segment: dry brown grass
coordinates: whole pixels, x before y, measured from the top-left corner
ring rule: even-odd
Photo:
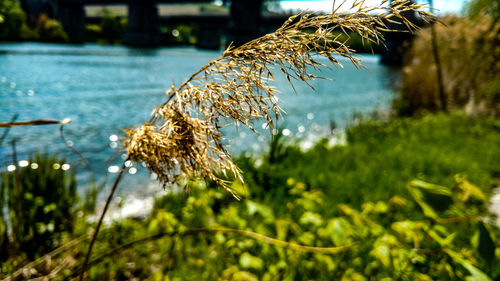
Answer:
[[[232,124],[243,125],[253,130],[252,123],[262,118],[272,129],[282,112],[276,96],[278,91],[268,83],[274,78],[273,69],[279,68],[291,83],[295,80],[307,83],[317,77],[309,73],[309,69],[318,69],[324,66],[316,58],[325,57],[336,67],[343,67],[334,55],[339,55],[348,59],[356,66],[362,67],[361,63],[354,55],[354,51],[349,48],[348,40],[341,40],[337,30],[342,30],[346,35],[350,32],[358,33],[364,40],[378,43],[384,40],[381,33],[388,30],[382,19],[399,19],[411,29],[417,29],[413,24],[400,15],[407,10],[415,11],[427,21],[433,16],[421,10],[422,6],[398,0],[391,3],[392,7],[381,7],[388,2],[383,1],[379,7],[366,7],[362,0],[353,4],[349,12],[340,13],[337,9],[330,14],[322,15],[303,13],[293,16],[274,32],[247,43],[237,48],[230,47],[218,58],[211,61],[178,86],[174,85],[167,92],[167,101],[155,109],[151,120],[138,128],[127,130],[124,146],[131,160],[145,163],[149,170],[157,174],[160,181],[166,185],[180,182],[182,176],[207,178],[214,181],[227,190],[232,192],[221,173],[242,180],[240,171],[233,162],[224,142],[222,128]]]
[[[448,109],[459,109],[467,105],[471,113],[482,112],[500,115],[500,93],[486,93],[488,86],[495,81],[500,81],[500,22],[493,22],[489,15],[476,19],[459,18],[455,16],[448,16],[440,19],[441,24],[436,25],[437,44],[442,67],[444,90]],[[431,29],[424,29],[418,32],[418,37],[414,42],[403,71],[403,80],[402,99],[404,103],[402,113],[413,114],[423,111],[435,111],[441,109],[438,93],[435,65],[431,50]]]

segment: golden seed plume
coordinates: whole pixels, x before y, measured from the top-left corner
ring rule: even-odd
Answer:
[[[290,82],[297,80],[307,83],[317,77],[307,72],[310,68],[318,69],[325,66],[317,61],[317,57],[325,57],[335,66],[342,66],[334,55],[339,55],[348,59],[356,66],[363,67],[345,41],[339,40],[338,30],[346,34],[353,32],[357,33],[366,41],[378,43],[383,42],[382,32],[388,31],[385,22],[396,20],[412,31],[417,28],[401,14],[408,11],[417,13],[422,18],[428,21],[432,20],[432,15],[422,10],[422,5],[413,4],[403,0],[391,1],[391,6],[385,6],[388,1],[383,1],[379,7],[365,7],[363,1],[354,2],[349,12],[339,12],[337,6],[331,14],[317,15],[310,13],[302,13],[292,16],[277,30],[236,48],[230,47],[219,57],[209,62],[177,87],[173,85],[167,92],[167,100],[154,111],[152,119],[138,128],[125,130],[127,137],[123,143],[130,160],[145,163],[148,169],[158,175],[158,179],[165,185],[178,183],[182,175],[205,178],[212,180],[234,195],[229,185],[220,174],[230,173],[232,177],[242,180],[240,171],[235,165],[223,141],[221,129],[229,124],[242,124],[255,131],[252,126],[254,121],[263,118],[272,129],[282,111],[276,99],[277,90],[268,83],[274,78],[273,70],[277,66]]]

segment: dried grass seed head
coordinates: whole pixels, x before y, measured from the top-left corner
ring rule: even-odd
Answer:
[[[317,61],[317,57],[326,57],[333,66],[343,67],[334,55],[339,55],[348,59],[357,67],[363,66],[354,55],[354,51],[348,47],[348,42],[340,40],[337,31],[340,30],[348,36],[350,32],[358,33],[364,40],[378,43],[383,41],[383,32],[387,30],[384,20],[396,18],[410,29],[417,28],[401,14],[413,10],[423,19],[428,21],[432,20],[432,15],[422,10],[422,6],[402,0],[391,1],[391,6],[382,6],[388,2],[384,0],[379,7],[365,7],[362,0],[353,3],[351,12],[317,15],[310,13],[301,13],[291,17],[276,31],[261,37],[236,48],[230,47],[218,58],[211,61],[177,87],[173,85],[167,93],[167,101],[156,109],[151,120],[143,126],[125,131],[128,137],[124,142],[124,146],[131,160],[145,163],[149,170],[157,174],[160,181],[166,185],[176,183],[181,175],[186,174],[190,176],[207,178],[213,180],[232,193],[230,187],[220,174],[228,172],[234,177],[242,181],[240,170],[235,166],[223,140],[222,128],[231,124],[242,124],[253,130],[252,123],[259,119],[264,119],[272,130],[282,112],[276,97],[278,91],[270,85],[269,81],[274,79],[273,67],[278,66],[293,87],[292,79],[307,83],[317,77],[308,72],[311,68],[319,69],[325,65]],[[377,15],[371,14],[378,11]]]

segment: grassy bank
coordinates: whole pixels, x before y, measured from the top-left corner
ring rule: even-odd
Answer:
[[[474,220],[479,216],[488,217],[486,208],[487,196],[483,196],[480,190],[487,194],[500,183],[500,122],[490,118],[469,118],[457,115],[431,115],[416,119],[395,119],[387,122],[369,121],[348,130],[347,145],[329,148],[324,140],[305,153],[297,145],[285,145],[278,140],[272,143],[269,152],[261,159],[239,158],[238,163],[244,172],[246,186],[234,182],[233,187],[246,196],[239,202],[224,191],[196,181],[190,184],[191,192],[187,194],[171,194],[157,200],[151,218],[145,221],[124,220],[107,229],[101,240],[99,253],[105,253],[123,243],[152,235],[159,239],[134,245],[123,255],[105,259],[91,270],[93,279],[116,278],[121,274],[156,280],[353,280],[458,280],[500,277],[499,266],[498,229]],[[287,242],[314,247],[337,247],[324,252],[292,249]],[[283,244],[264,238],[256,240],[249,232],[277,239]],[[424,181],[441,185],[428,185]]]
[[[498,120],[487,118],[469,118],[459,115],[430,115],[419,119],[397,119],[387,122],[369,121],[348,130],[347,145],[329,148],[324,140],[303,153],[297,145],[274,142],[269,153],[261,159],[239,158],[238,162],[245,173],[246,186],[234,182],[233,187],[246,196],[239,202],[228,193],[203,182],[191,182],[189,193],[170,194],[156,200],[152,215],[144,220],[125,219],[117,221],[103,229],[97,244],[90,273],[91,280],[128,280],[134,278],[150,280],[380,280],[384,278],[406,280],[456,280],[500,277],[499,266],[498,229],[479,220],[487,217],[487,195],[500,181],[500,124]],[[83,240],[63,254],[53,254],[52,259],[67,263],[57,276],[64,279],[75,273],[86,247]],[[41,262],[31,277],[50,273],[55,267]],[[17,265],[7,262],[3,264],[2,274],[8,274],[25,262],[17,260]],[[89,231],[80,225],[72,236],[79,236]],[[440,185],[426,184],[423,180]]]
[[[386,200],[395,195],[406,196],[406,184],[411,180],[416,178],[444,185],[451,185],[455,174],[460,173],[483,188],[486,193],[490,192],[492,187],[500,185],[500,121],[490,118],[470,118],[460,115],[442,115],[428,115],[419,119],[413,118],[396,119],[388,122],[369,121],[348,130],[347,146],[328,149],[325,142],[321,142],[303,154],[298,146],[288,146],[275,153],[274,160],[269,161],[270,157],[266,157],[260,167],[254,167],[252,159],[240,158],[239,162],[244,171],[250,194],[256,190],[266,190],[267,202],[272,205],[280,196],[281,187],[286,185],[286,181],[291,178],[302,181],[309,187],[322,190],[326,194],[330,205],[345,203],[358,207],[366,201]],[[325,214],[335,215],[335,208],[327,208]]]

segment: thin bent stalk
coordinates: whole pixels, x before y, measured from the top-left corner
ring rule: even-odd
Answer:
[[[62,120],[40,120],[22,121],[14,122],[16,121],[8,122],[4,122],[0,123],[0,128],[4,127],[5,128],[17,127],[22,126],[30,126],[47,125],[60,124],[64,125],[69,123],[72,121],[69,119],[66,119]]]
[[[444,112],[447,112],[447,101],[445,92],[444,88],[442,68],[437,41],[437,36],[436,29],[434,24],[432,24],[431,29],[431,45],[435,66],[436,64],[436,74],[439,98],[440,102],[441,108]],[[433,0],[429,0],[430,8],[433,9]]]
[[[12,127],[7,127],[6,131],[5,129],[1,137],[0,138],[0,146],[2,146],[3,142],[6,138],[7,137],[9,132],[11,128]],[[18,114],[14,114],[10,122],[8,123],[12,123],[15,122],[19,115]]]
[[[66,251],[75,247],[75,246],[89,238],[90,237],[84,236],[70,241],[67,243],[35,260],[29,263],[16,271],[1,281],[7,281],[16,280],[17,277],[23,274],[24,271],[29,270],[38,266],[42,264],[60,254]]]
[[[264,243],[296,251],[326,254],[338,254],[350,250],[358,244],[356,243],[352,243],[347,245],[335,247],[318,247],[301,245],[296,243],[288,242],[269,237],[261,234],[249,231],[229,228],[197,228],[191,229],[180,231],[161,232],[157,234],[132,241],[119,246],[96,258],[89,262],[90,266],[100,263],[106,258],[113,256],[136,245],[157,240],[166,237],[194,235],[204,233],[209,233],[216,234],[214,233],[233,234],[250,238],[260,241]]]
[[[115,180],[110,193],[107,199],[102,212],[95,230],[93,234],[83,263],[82,268],[79,279],[81,281],[83,281],[84,277],[94,244],[97,239],[98,234],[106,213],[109,207],[115,192],[122,177],[125,170],[125,162],[128,160],[125,160]]]

